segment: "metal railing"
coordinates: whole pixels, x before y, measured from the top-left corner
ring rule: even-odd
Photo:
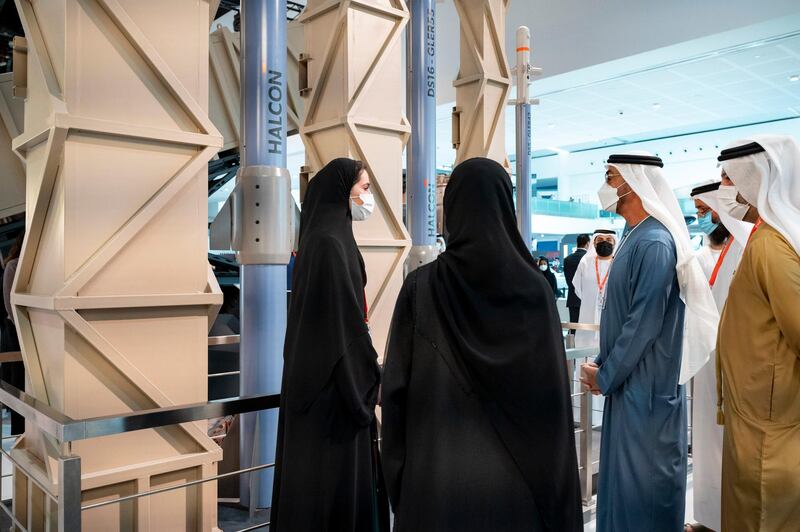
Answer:
[[[64,453],[58,456],[58,483],[52,482],[45,473],[17,459],[5,443],[13,438],[5,438],[0,452],[51,500],[55,502],[58,509],[56,527],[59,532],[72,532],[81,530],[81,514],[85,511],[172,491],[273,467],[275,464],[263,464],[170,486],[119,497],[85,505],[81,505],[81,461],[79,456],[69,454],[71,442],[140,430],[158,428],[196,421],[275,408],[279,407],[279,395],[257,395],[138,411],[125,414],[76,419],[70,417],[5,382],[0,381],[0,403],[22,415],[27,421],[55,439]],[[575,384],[581,385],[575,377],[578,363],[592,359],[598,352],[598,347],[576,348],[568,346],[566,353],[572,376],[573,388],[572,398],[579,397],[580,420],[575,432],[578,442],[578,464],[584,505],[590,506],[593,496],[593,474],[596,461],[592,461],[593,451],[592,394],[581,390],[575,393]],[[239,335],[209,337],[208,345],[223,345],[239,343]],[[0,507],[20,531],[28,530],[4,503],[0,483]],[[599,326],[577,323],[562,323],[562,329],[597,331]],[[262,523],[237,531],[244,532],[266,527],[270,523]],[[9,354],[8,359],[16,359],[17,354]],[[4,476],[0,461],[0,477]]]
[[[126,414],[78,419],[71,418],[20,390],[0,380],[0,402],[18,413],[44,433],[54,437],[62,453],[57,458],[58,481],[55,485],[45,473],[16,458],[9,447],[4,444],[0,452],[51,500],[55,503],[57,510],[55,528],[60,532],[76,532],[81,530],[81,516],[84,511],[167,492],[273,467],[273,463],[260,465],[190,481],[176,485],[142,492],[81,506],[81,460],[79,456],[69,454],[70,442],[146,429],[150,429],[232,415],[277,408],[279,404],[279,394],[249,396],[222,400],[138,411]],[[0,482],[0,507],[9,517],[17,529],[25,532],[29,530],[2,501],[2,486]],[[244,532],[269,526],[268,521],[237,531]],[[4,476],[0,459],[0,477]]]
[[[597,219],[600,209],[597,204],[572,201],[557,200],[534,197],[532,204],[533,213],[541,215],[548,215],[566,217]]]
[[[240,335],[236,334],[235,335],[213,336],[208,337],[208,346],[233,345],[240,343]],[[241,373],[238,369],[233,371],[230,371],[214,373],[208,373],[208,378],[215,378],[239,375]],[[238,356],[238,353],[231,353],[234,354]]]
[[[580,412],[579,425],[574,431],[578,441],[578,461],[582,498],[584,506],[590,506],[593,498],[593,480],[594,468],[598,461],[593,461],[593,404],[591,391],[583,391],[580,381],[576,376],[579,371],[579,363],[590,362],[599,352],[599,346],[577,348],[570,346],[570,340],[575,340],[571,332],[566,339],[567,347],[566,351],[568,368],[570,372],[570,379],[573,391],[571,395],[572,398],[579,397],[579,407]],[[562,330],[568,330],[599,331],[599,325],[567,322],[562,324]],[[576,392],[576,388],[581,391]]]
[[[240,335],[236,335],[214,336],[208,337],[208,346],[229,345],[240,344]]]

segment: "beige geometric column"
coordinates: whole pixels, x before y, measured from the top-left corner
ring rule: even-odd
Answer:
[[[210,35],[209,52],[210,80],[209,93],[209,116],[224,138],[223,150],[238,148],[240,139],[240,32],[233,32],[226,27],[220,25]],[[303,26],[296,22],[289,22],[287,29],[287,129],[288,135],[297,134],[303,105],[298,86],[300,58],[300,52],[303,46]]]
[[[11,144],[13,138],[20,134],[23,128],[24,100],[20,98],[13,98],[13,82],[11,73],[0,74],[0,168],[2,168],[2,177],[0,177],[0,219],[24,212],[25,208],[25,169],[23,163],[12,150]]]
[[[207,163],[223,142],[207,115],[209,2],[181,0],[154,3],[137,0],[16,0],[28,43],[25,131],[13,141],[15,150],[27,161],[27,234],[13,292],[14,311],[32,395],[75,419],[207,401],[207,336],[209,317],[223,300],[207,262]],[[214,475],[222,451],[208,436],[205,421],[155,430],[145,430],[73,443],[71,452],[81,457],[83,503],[89,503]],[[216,530],[216,484],[206,484],[83,512],[83,530]],[[29,427],[13,454],[41,469],[53,483],[58,478],[52,462],[56,443]],[[13,510],[22,521],[42,522],[37,489],[17,490]],[[18,472],[15,486],[26,485]]]
[[[366,264],[368,279],[367,294],[373,343],[382,357],[397,293],[402,283],[403,267],[410,245],[409,237],[402,221],[402,152],[411,130],[403,112],[405,81],[401,66],[401,35],[410,15],[404,0],[310,0],[298,20],[304,24],[307,62],[308,90],[303,93],[306,97],[305,110],[300,131],[306,150],[306,160],[310,176],[335,157],[350,157],[364,161],[370,177],[376,200],[376,212],[366,221],[352,224]]]
[[[454,0],[460,21],[460,66],[458,76],[454,83],[456,90],[456,105],[453,115],[453,142],[457,152],[455,164],[473,157],[485,157],[495,160],[509,168],[505,146],[505,110],[511,83],[509,67],[505,51],[505,21],[509,0]]]

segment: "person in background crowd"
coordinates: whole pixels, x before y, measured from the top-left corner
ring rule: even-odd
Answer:
[[[567,306],[569,313],[570,322],[577,323],[579,319],[581,300],[576,294],[573,284],[573,280],[579,264],[582,258],[586,255],[590,239],[588,234],[579,234],[576,240],[576,247],[575,251],[564,259],[564,273],[568,289]],[[570,331],[574,334],[575,331]]]
[[[697,223],[704,236],[704,244],[696,254],[707,279],[709,280],[723,250],[726,246],[730,234],[726,226],[720,222],[719,214],[711,208],[700,196],[710,192],[717,191],[719,187],[719,182],[696,187],[691,191],[690,196],[694,202],[697,214]]]
[[[537,265],[517,230],[510,177],[501,165],[488,159],[470,159],[455,168],[443,198],[449,247],[437,260],[412,272],[404,282],[394,312],[389,339],[382,392],[382,458],[395,519],[395,532],[495,531],[499,532],[580,531],[583,527],[569,383],[559,316],[548,285],[536,269]]]
[[[538,267],[541,273],[542,273],[549,284],[556,298],[558,297],[558,290],[556,277],[550,268],[549,262],[546,257],[540,256],[538,260]]]
[[[697,523],[685,525],[685,532],[704,532],[708,530],[721,530],[721,481],[723,430],[716,422],[717,404],[716,390],[717,378],[713,356],[694,377],[692,408],[693,409],[692,444],[694,515]],[[721,243],[723,247],[717,253],[710,253],[704,258],[717,257],[712,265],[703,265],[718,310],[722,312],[731,282],[744,250],[742,242],[746,241],[752,229],[752,224],[734,219],[720,207],[724,189],[718,182],[696,187],[691,194],[695,204],[702,229],[712,244],[704,247],[713,251]]]
[[[800,527],[800,313],[797,308],[800,297],[800,145],[793,137],[782,135],[765,135],[735,142],[719,155],[726,190],[725,203],[729,214],[738,219],[756,222],[731,285],[720,323],[717,347],[719,421],[724,424],[722,471],[722,530],[772,532],[796,530]]]
[[[587,253],[579,265],[573,282],[577,296],[581,299],[581,310],[579,318],[580,323],[599,325],[602,311],[601,304],[605,296],[605,291],[615,248],[617,243],[616,232],[612,230],[598,229],[593,234],[591,245]],[[599,346],[599,331],[577,331],[575,338],[575,347]]]
[[[606,181],[598,193],[602,209],[620,214],[626,220],[626,230],[616,252],[602,308],[600,354],[595,361],[582,367],[584,386],[606,397],[603,416],[597,511],[597,532],[674,532],[683,528],[687,474],[687,417],[684,385],[708,359],[713,348],[718,316],[708,284],[693,252],[683,214],[671,187],[662,173],[663,161],[649,154],[636,153],[610,156],[607,163]]]
[[[0,352],[12,352],[20,350],[12,309],[11,294],[24,239],[24,231],[18,235],[5,260],[5,266],[2,279],[4,310],[5,317],[0,330]],[[25,370],[23,362],[5,362],[0,365],[0,379],[21,390],[25,391]],[[11,435],[23,434],[25,427],[25,419],[11,409]]]

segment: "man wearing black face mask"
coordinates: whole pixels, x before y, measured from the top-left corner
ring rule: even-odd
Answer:
[[[610,240],[611,237],[598,237],[598,239],[603,238],[609,238],[609,240],[601,240],[597,241],[595,247],[598,257],[602,260],[610,260],[614,247],[613,241]]]
[[[583,258],[586,254],[590,243],[590,238],[588,234],[579,234],[576,241],[577,248],[573,253],[567,256],[564,260],[564,272],[568,288],[567,306],[569,310],[570,322],[578,322],[581,300],[576,296],[573,284],[573,279],[577,271],[578,266]]]
[[[616,241],[616,234],[613,230],[597,229],[594,233],[588,253],[584,257],[579,265],[573,280],[576,295],[581,299],[581,305],[579,323],[599,324],[602,297],[603,299]],[[575,347],[586,347],[598,345],[599,339],[599,333],[592,331],[576,331]]]

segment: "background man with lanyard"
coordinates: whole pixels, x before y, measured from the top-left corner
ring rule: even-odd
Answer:
[[[589,235],[585,234],[581,234],[577,236],[576,243],[577,247],[573,253],[567,256],[564,260],[564,267],[563,269],[568,288],[567,307],[569,311],[569,316],[570,322],[578,322],[581,304],[581,300],[576,294],[573,283],[574,276],[581,261],[586,254],[590,243]],[[575,330],[570,332],[574,334]]]
[[[615,232],[611,230],[599,229],[594,232],[588,251],[579,264],[573,280],[576,295],[581,301],[579,322],[589,324],[600,324],[601,302],[604,295],[611,263],[617,240]],[[576,331],[575,347],[599,346],[599,332],[593,331]]]

